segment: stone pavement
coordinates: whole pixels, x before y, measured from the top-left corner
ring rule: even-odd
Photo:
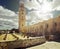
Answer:
[[[28,48],[26,49],[60,49],[60,43],[58,42],[50,41],[52,42],[47,42],[41,45],[36,46]]]

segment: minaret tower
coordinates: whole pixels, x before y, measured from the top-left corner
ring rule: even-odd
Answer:
[[[26,14],[25,7],[24,8],[24,3],[22,2],[20,3],[19,12],[19,30],[20,32],[24,32],[25,26],[26,16],[25,18]]]

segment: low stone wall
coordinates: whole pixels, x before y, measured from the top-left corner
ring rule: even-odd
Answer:
[[[9,49],[12,49],[20,47],[28,47],[32,46],[43,43],[46,41],[45,38],[31,38],[33,39],[28,39],[20,40],[8,43]]]
[[[13,49],[21,47],[28,47],[32,46],[43,43],[46,41],[44,37],[40,37],[34,38],[36,37],[33,38],[21,39],[14,41],[4,42],[0,42],[0,49],[4,48],[5,49]]]

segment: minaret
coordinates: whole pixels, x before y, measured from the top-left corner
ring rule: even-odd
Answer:
[[[25,7],[24,8],[24,3],[22,2],[20,3],[19,12],[19,30],[20,32],[24,32],[25,25],[26,17],[25,18],[26,14]]]

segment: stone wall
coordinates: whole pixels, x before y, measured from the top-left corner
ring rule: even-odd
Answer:
[[[8,44],[10,49],[12,49],[20,47],[28,47],[38,44],[44,43],[45,42],[45,38],[43,37],[41,38],[32,38],[28,39],[20,40],[13,42],[11,42]]]
[[[40,22],[36,24],[32,25],[28,27],[26,27],[26,33],[24,33],[30,36],[45,36],[51,38],[49,39],[53,38],[53,39],[57,37],[58,38],[59,38],[60,32],[60,16],[53,19],[50,19],[43,22]],[[50,35],[53,35],[55,37],[50,37]]]

